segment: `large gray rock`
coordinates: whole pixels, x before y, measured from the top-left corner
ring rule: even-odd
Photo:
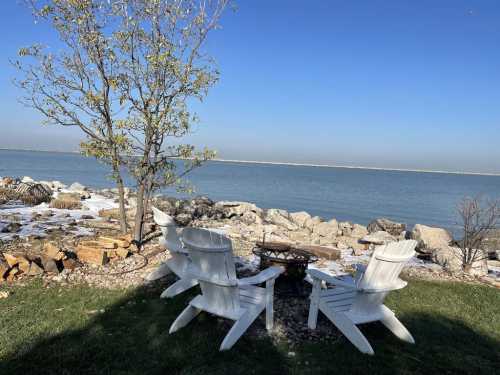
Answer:
[[[374,220],[369,224],[367,228],[369,233],[380,231],[384,231],[394,236],[399,236],[402,232],[406,230],[406,224],[402,223],[395,222],[385,218],[379,218]]]
[[[392,242],[396,241],[396,238],[390,234],[384,231],[377,231],[365,236],[359,240],[361,241],[359,242],[364,243],[378,245],[383,245]]]
[[[307,220],[311,219],[311,215],[304,211],[300,211],[302,212],[298,212],[290,213],[289,216],[290,220],[297,225],[302,228],[305,228],[305,223],[306,225]]]
[[[450,233],[444,229],[440,228],[427,226],[420,224],[416,224],[412,232],[412,238],[418,241],[417,250],[421,252],[430,254],[433,250],[447,248],[451,243],[453,239]]]
[[[282,227],[288,230],[293,231],[299,229],[298,225],[292,222],[287,211],[279,209],[269,209],[266,211],[265,220],[268,222]]]

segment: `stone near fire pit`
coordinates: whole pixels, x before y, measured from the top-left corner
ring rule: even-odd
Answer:
[[[394,236],[399,236],[402,232],[406,230],[406,224],[402,223],[395,222],[385,218],[379,218],[374,220],[369,224],[367,228],[369,233],[380,231],[384,231]]]

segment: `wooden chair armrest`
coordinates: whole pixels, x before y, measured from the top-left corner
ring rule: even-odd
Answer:
[[[363,292],[370,293],[379,293],[388,292],[401,289],[407,286],[407,282],[401,279],[397,279],[396,283],[393,285],[389,287],[379,288],[367,289],[363,289]]]
[[[356,285],[355,284],[346,282],[334,277],[316,269],[308,269],[306,272],[314,279],[316,279],[324,281],[327,283],[340,287],[357,290],[358,289]]]
[[[258,274],[254,276],[238,279],[238,286],[252,285],[256,285],[261,284],[269,280],[276,279],[280,274],[284,272],[284,268],[277,266],[272,266],[262,271]]]

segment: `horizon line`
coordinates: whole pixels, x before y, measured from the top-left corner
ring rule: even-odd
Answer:
[[[453,171],[421,169],[402,168],[380,167],[361,166],[353,165],[321,164],[309,163],[284,162],[268,161],[243,160],[230,159],[216,158],[208,161],[249,164],[264,164],[275,165],[298,166],[326,168],[333,168],[356,169],[364,170],[387,171],[405,172],[430,173],[464,175],[493,176],[500,177],[500,173],[490,172]],[[4,148],[0,147],[0,150],[9,151],[23,151],[36,152],[57,153],[80,154],[80,151],[62,151],[46,150],[22,149]],[[181,158],[172,158],[175,159],[183,159]]]

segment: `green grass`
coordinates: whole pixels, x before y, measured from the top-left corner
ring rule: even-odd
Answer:
[[[354,373],[373,374],[384,373],[417,374],[491,374],[496,373],[500,364],[500,291],[489,287],[459,283],[438,283],[412,280],[407,288],[391,294],[386,301],[416,338],[416,346],[400,342],[378,323],[366,325],[361,328],[376,351],[373,357],[360,354],[344,337],[334,342],[306,344],[290,350],[285,343],[275,346],[268,338],[258,339],[244,335],[231,351],[220,353],[218,348],[228,328],[228,323],[203,313],[185,328],[173,335],[168,335],[168,328],[194,293],[183,295],[170,300],[159,300],[159,287],[146,289],[110,291],[81,286],[44,288],[39,280],[23,286],[1,287],[12,294],[6,299],[0,300],[0,374],[247,374]],[[295,356],[288,355],[293,349]],[[264,324],[261,320],[253,324]]]

